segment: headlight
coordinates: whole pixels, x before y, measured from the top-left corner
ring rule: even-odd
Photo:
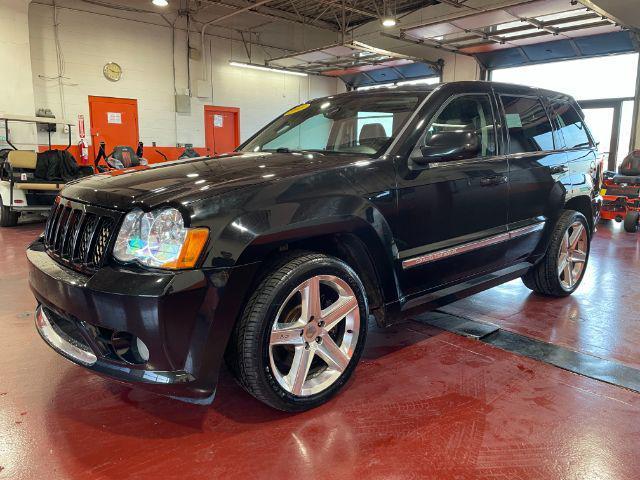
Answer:
[[[113,253],[116,259],[123,262],[137,262],[143,265],[159,268],[174,269],[193,268],[201,254],[207,241],[209,233],[208,228],[185,228],[183,218],[180,212],[174,208],[166,208],[146,213],[140,210],[134,210],[127,214],[119,231]]]

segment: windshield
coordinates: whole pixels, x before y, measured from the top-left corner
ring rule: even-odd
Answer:
[[[348,95],[323,99],[297,106],[282,115],[242,146],[239,150],[245,152],[274,151],[278,152],[307,151],[326,153],[348,153],[374,155],[387,147],[418,105],[423,96],[419,93],[402,94]]]

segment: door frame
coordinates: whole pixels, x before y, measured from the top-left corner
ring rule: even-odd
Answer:
[[[120,104],[135,106],[136,112],[135,123],[136,135],[137,139],[136,144],[131,147],[135,149],[140,140],[139,123],[139,116],[138,103],[137,99],[115,97],[97,96],[88,95],[89,112],[90,134],[94,157],[96,156],[98,147],[93,140],[94,138],[93,106],[94,102]]]
[[[207,143],[207,113],[216,111],[221,112],[228,112],[234,114],[235,136],[234,141],[237,147],[240,145],[240,108],[236,107],[226,107],[222,106],[204,105],[204,134],[205,138],[204,140],[205,148],[209,149],[210,147]],[[211,151],[214,149],[211,146]]]
[[[612,130],[609,148],[609,154],[607,162],[607,170],[613,171],[617,171],[617,162],[618,150],[625,147],[619,144],[620,133],[622,120],[622,107],[624,102],[629,101],[634,101],[634,98],[629,98],[600,99],[590,100],[577,101],[582,110],[589,109],[604,109],[613,108]],[[633,137],[630,144],[626,148],[632,149]]]

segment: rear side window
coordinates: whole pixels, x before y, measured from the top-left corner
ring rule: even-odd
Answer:
[[[505,118],[509,134],[509,154],[554,150],[553,131],[551,123],[543,105],[538,98],[510,96],[504,95],[501,99],[505,112]]]
[[[586,130],[585,124],[573,106],[567,102],[562,102],[554,105],[557,120],[559,127],[559,133],[564,142],[565,147],[569,149],[587,147],[592,146]]]

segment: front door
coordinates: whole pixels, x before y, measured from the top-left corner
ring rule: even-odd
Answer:
[[[499,155],[496,137],[495,107],[492,92],[487,89],[486,93],[462,94],[448,100],[427,126],[405,166],[398,168],[398,215],[394,235],[399,251],[402,290],[405,296],[417,296],[428,290],[438,289],[464,278],[487,271],[496,270],[503,260],[503,246],[499,244],[507,229],[508,186],[507,181],[508,167],[506,158]],[[410,159],[422,154],[421,147],[430,145],[441,133],[459,132],[477,136],[480,149],[470,158],[453,160],[444,155],[440,161],[423,165],[417,164]]]
[[[206,147],[209,155],[214,155],[232,152],[239,144],[239,108],[223,107],[205,106],[205,125]]]
[[[137,100],[120,98],[90,96],[89,101],[92,143],[95,158],[101,141],[105,141],[107,153],[111,152],[115,146],[122,145],[136,149],[139,139]]]

